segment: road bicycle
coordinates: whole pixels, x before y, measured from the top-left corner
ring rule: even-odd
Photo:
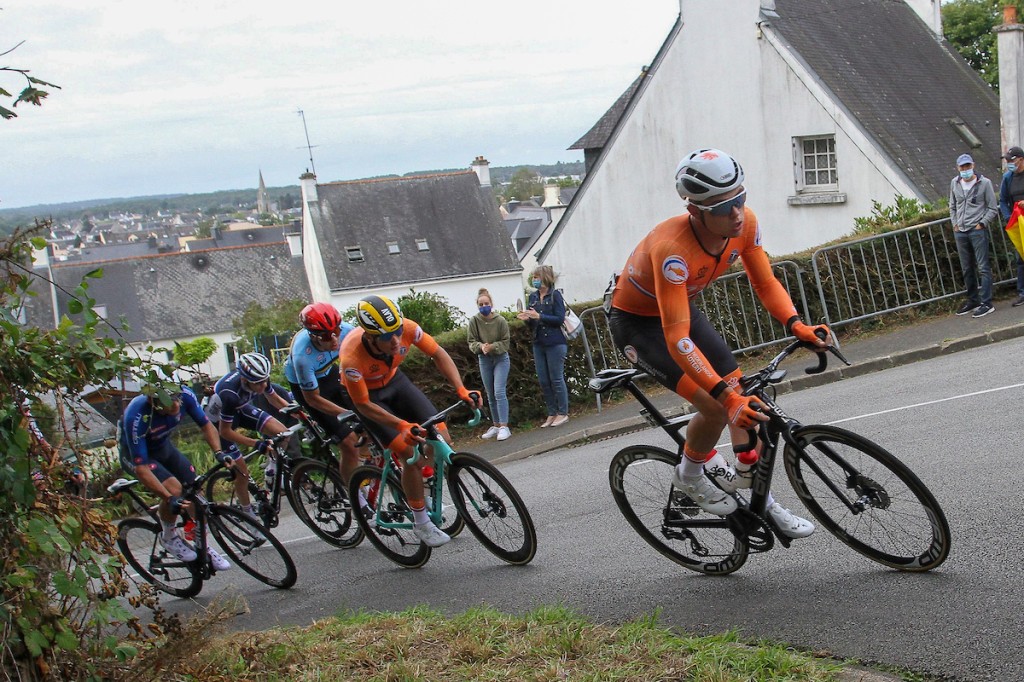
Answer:
[[[753,444],[756,440],[760,457],[753,469],[748,500],[740,490],[733,494],[740,508],[724,517],[705,512],[690,498],[672,485],[674,468],[680,461],[684,438],[681,432],[692,416],[664,417],[635,382],[646,375],[637,370],[604,370],[590,380],[589,387],[600,394],[619,387],[628,391],[644,406],[641,413],[650,424],[664,430],[679,446],[678,453],[647,444],[627,447],[614,455],[609,472],[609,482],[617,507],[636,532],[662,555],[690,570],[712,575],[728,575],[743,566],[750,554],[768,552],[778,543],[789,548],[791,541],[765,512],[778,446],[784,443],[783,460],[788,478],[801,501],[824,528],[855,551],[880,564],[904,571],[921,572],[939,567],[949,555],[951,537],[947,519],[932,493],[903,462],[875,443],[850,431],[826,425],[803,425],[785,413],[775,402],[775,387],[787,375],[778,365],[798,348],[816,349],[813,345],[795,340],[761,370],[741,379],[743,394],[756,396],[770,419],[751,432]],[[805,369],[808,374],[823,372],[828,364],[826,352],[818,352],[818,366]],[[836,348],[827,349],[849,365]]]
[[[525,565],[535,557],[537,546],[536,531],[527,507],[514,487],[492,464],[472,453],[454,451],[439,435],[434,427],[446,419],[449,414],[467,405],[459,401],[420,424],[432,451],[434,475],[430,483],[427,511],[432,521],[440,527],[445,523],[443,503],[446,482],[454,509],[473,535],[494,555],[513,565]],[[413,534],[413,516],[401,483],[400,474],[388,450],[384,449],[383,466],[365,465],[356,469],[349,483],[350,499],[366,498],[368,514],[356,514],[357,521],[376,548],[393,561],[404,567],[417,568],[423,566],[431,556],[431,549]],[[424,454],[421,444],[410,462],[414,462]],[[476,409],[470,426],[479,424],[480,412]]]
[[[181,498],[191,503],[190,515],[194,523],[194,547],[197,557],[191,561],[180,560],[161,546],[159,540],[162,530],[156,505],[149,505],[134,488],[140,481],[120,478],[106,489],[114,497],[127,492],[145,516],[126,518],[118,523],[118,546],[125,559],[141,577],[159,590],[178,597],[187,598],[197,595],[201,590],[204,582],[216,574],[207,552],[209,531],[226,554],[244,571],[267,585],[281,589],[291,588],[297,580],[297,571],[292,559],[280,541],[263,525],[251,516],[229,506],[209,502],[201,490],[210,477],[225,467],[218,462],[214,467],[184,487]]]
[[[304,457],[292,458],[281,445],[285,438],[301,434],[308,440],[323,446],[328,453],[330,441],[320,428],[295,402],[280,411],[297,417],[299,422],[271,439],[273,452],[266,455],[275,457],[276,463],[272,478],[259,483],[254,475],[262,466],[251,467],[247,486],[255,515],[269,528],[276,528],[279,522],[282,495],[286,497],[299,519],[321,539],[336,547],[349,548],[358,545],[364,537],[354,519],[335,458],[327,461]],[[208,499],[219,501],[224,500],[228,505],[238,507],[234,478],[237,472],[225,468],[209,478],[206,490]],[[247,462],[258,454],[254,451],[246,455]]]
[[[402,463],[398,458],[393,456],[386,446],[379,439],[374,432],[366,428],[364,423],[356,412],[351,412],[338,418],[341,423],[351,423],[353,430],[358,435],[357,447],[365,446],[369,451],[369,457],[362,463],[383,469],[386,459],[389,463],[397,477],[401,480]],[[451,537],[456,537],[465,527],[465,522],[454,506],[449,488],[441,485],[441,519],[437,526]],[[436,469],[424,466],[424,479],[425,497],[429,505],[435,497],[433,493],[437,479]],[[363,490],[363,498],[375,497],[379,488],[379,482]],[[362,530],[359,537],[363,537]]]

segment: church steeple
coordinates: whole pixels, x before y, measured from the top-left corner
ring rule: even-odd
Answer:
[[[257,197],[257,213],[261,215],[266,214],[270,212],[269,205],[269,200],[261,169],[259,172],[259,183]]]

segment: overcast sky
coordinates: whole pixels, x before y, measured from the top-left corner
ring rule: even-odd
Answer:
[[[633,0],[627,3],[555,0],[500,2],[453,0],[420,1],[376,0],[371,2],[174,0],[3,0],[0,4],[0,52],[25,43],[0,59],[0,65],[30,69],[33,76],[59,85],[41,107],[17,106],[18,118],[0,123],[0,208],[79,200],[256,187],[260,169],[268,186],[294,185],[310,164],[299,108],[305,112],[316,172],[322,182],[438,168],[465,168],[480,154],[496,166],[582,160],[582,152],[565,150],[591,127],[655,55],[678,15],[678,0]],[[10,74],[0,73],[0,87],[18,93],[25,83]]]

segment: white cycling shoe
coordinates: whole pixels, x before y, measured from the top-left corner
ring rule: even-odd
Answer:
[[[413,531],[417,538],[429,547],[438,547],[447,543],[451,540],[451,537],[440,529],[434,523],[426,523],[424,524],[414,524]]]
[[[231,569],[232,565],[221,555],[211,547],[207,547],[207,553],[211,564],[216,571],[225,571]]]
[[[767,509],[767,513],[776,524],[781,532],[788,537],[796,539],[810,536],[815,530],[814,524],[808,520],[795,515],[787,509],[783,507],[777,501]]]
[[[181,561],[188,562],[194,561],[197,557],[197,553],[188,544],[182,537],[176,534],[169,540],[165,539],[162,533],[159,538],[160,545],[174,556]]]
[[[741,473],[728,463],[722,455],[716,452],[714,456],[708,459],[704,464],[705,472],[714,479],[717,485],[727,493],[732,493],[741,488],[751,488],[752,474],[749,470]]]
[[[682,464],[676,466],[673,478],[673,485],[689,497],[702,509],[709,513],[721,516],[728,515],[737,509],[737,503],[730,495],[717,487],[704,475],[692,477],[682,475]]]

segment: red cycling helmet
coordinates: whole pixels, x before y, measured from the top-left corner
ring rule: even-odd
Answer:
[[[326,303],[314,303],[305,307],[300,314],[300,319],[304,328],[312,332],[338,332],[341,326],[341,316],[333,305]]]

